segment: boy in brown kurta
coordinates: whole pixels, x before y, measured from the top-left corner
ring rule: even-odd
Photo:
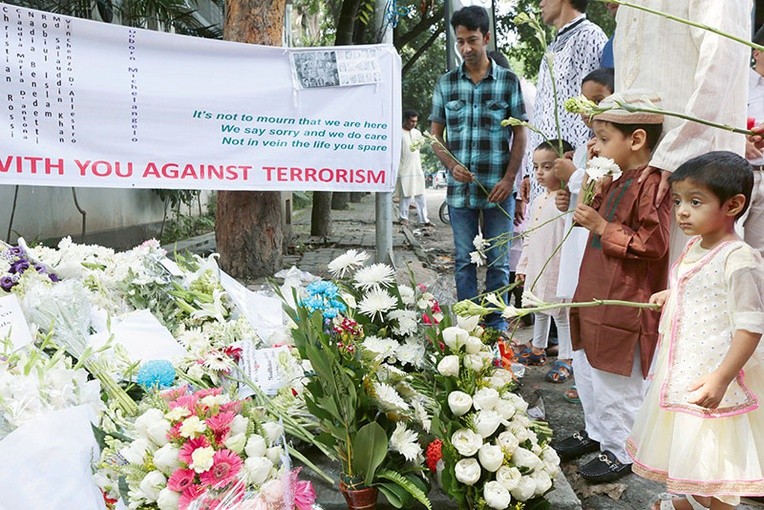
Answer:
[[[655,202],[662,175],[657,170],[640,182],[640,176],[661,133],[663,116],[615,109],[593,117],[593,125],[596,141],[593,151],[598,156],[612,159],[624,171],[619,179],[600,183],[591,206],[579,203],[574,214],[574,221],[590,231],[580,270],[579,281],[573,301],[582,302],[597,299],[613,299],[646,303],[651,295],[667,285],[670,207],[668,195],[657,208]],[[602,306],[590,308],[571,308],[570,319],[574,354],[573,365],[578,392],[584,409],[586,429],[555,445],[561,457],[568,459],[599,449],[601,455],[581,467],[581,475],[592,483],[613,481],[631,471],[631,461],[625,449],[625,443],[644,396],[646,378],[657,342],[659,313],[632,307]],[[660,99],[648,93],[635,91],[615,94],[602,101],[601,107],[624,103],[653,108]]]

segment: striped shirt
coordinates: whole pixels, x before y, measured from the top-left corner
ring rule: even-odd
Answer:
[[[464,64],[440,77],[433,94],[432,112],[428,120],[444,125],[446,129],[444,136],[448,149],[466,168],[474,174],[478,182],[464,183],[456,181],[449,173],[447,195],[448,204],[453,207],[480,209],[495,207],[493,203],[488,202],[487,197],[491,190],[504,176],[509,161],[512,127],[501,127],[500,122],[510,117],[526,120],[525,109],[520,88],[520,81],[514,73],[497,65],[494,61],[490,59],[491,67],[480,83],[474,84],[464,68]]]

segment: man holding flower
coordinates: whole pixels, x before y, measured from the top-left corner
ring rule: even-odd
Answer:
[[[464,63],[439,78],[433,94],[430,132],[441,142],[433,144],[433,150],[449,172],[447,198],[455,246],[455,276],[458,300],[471,299],[478,295],[476,266],[471,262],[470,253],[473,249],[473,240],[479,232],[482,214],[482,235],[488,240],[512,231],[514,204],[512,195],[515,177],[522,160],[526,142],[524,128],[520,126],[506,128],[501,126],[501,120],[511,117],[525,119],[525,110],[518,77],[488,58],[486,48],[490,39],[488,14],[483,7],[469,6],[454,13],[450,22],[456,34],[457,47]],[[508,248],[506,244],[487,249],[486,291],[501,291],[505,300],[509,277]],[[500,330],[506,330],[506,324],[498,314],[488,317],[487,325]]]

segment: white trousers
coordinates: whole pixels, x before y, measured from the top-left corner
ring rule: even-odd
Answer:
[[[625,465],[633,461],[626,451],[626,442],[645,396],[648,384],[642,375],[639,351],[636,352],[631,376],[627,377],[602,371],[594,368],[590,365],[583,349],[573,352],[573,366],[578,394],[584,410],[585,428],[590,438],[599,442],[602,451],[609,450]]]
[[[569,313],[569,308],[563,308],[561,309],[555,309],[553,314],[535,313],[532,345],[538,349],[545,349],[548,345],[548,341],[551,324],[551,318],[553,318],[557,327],[558,338],[559,344],[558,359],[563,360],[567,360],[572,358],[572,343],[570,334]]]
[[[428,219],[425,195],[422,194],[410,197],[401,196],[399,204],[399,211],[400,219],[408,221],[409,217],[409,208],[412,201],[414,201],[419,219],[420,224],[424,224],[429,223],[429,217]]]

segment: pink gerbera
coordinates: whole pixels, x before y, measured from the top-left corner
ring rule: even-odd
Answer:
[[[187,510],[192,503],[204,495],[206,491],[201,485],[191,485],[184,490],[179,499],[178,504],[179,510]]]
[[[198,391],[194,394],[196,398],[201,399],[207,396],[213,395],[216,396],[222,394],[223,389],[219,387],[208,389],[203,389]]]
[[[195,410],[198,401],[198,397],[195,395],[183,395],[168,404],[170,409],[174,409],[178,407],[184,407],[193,413]]]
[[[242,408],[242,401],[233,401],[223,404],[219,407],[219,411],[222,413],[230,412],[234,414],[238,414]]]
[[[231,450],[225,449],[215,452],[213,458],[213,464],[210,469],[200,474],[200,479],[202,483],[209,487],[214,487],[218,488],[223,487],[230,483],[239,472],[243,464],[241,458]]]
[[[181,493],[185,491],[189,487],[193,485],[195,477],[195,472],[190,469],[185,469],[179,468],[174,471],[167,482],[167,488],[173,491]]]
[[[195,438],[188,439],[180,449],[178,456],[179,459],[187,465],[192,464],[192,455],[196,449],[211,446],[206,436],[201,435]]]
[[[235,418],[235,413],[228,411],[230,412],[222,412],[205,420],[206,424],[213,432],[217,436],[223,436],[228,432],[231,421]]]

